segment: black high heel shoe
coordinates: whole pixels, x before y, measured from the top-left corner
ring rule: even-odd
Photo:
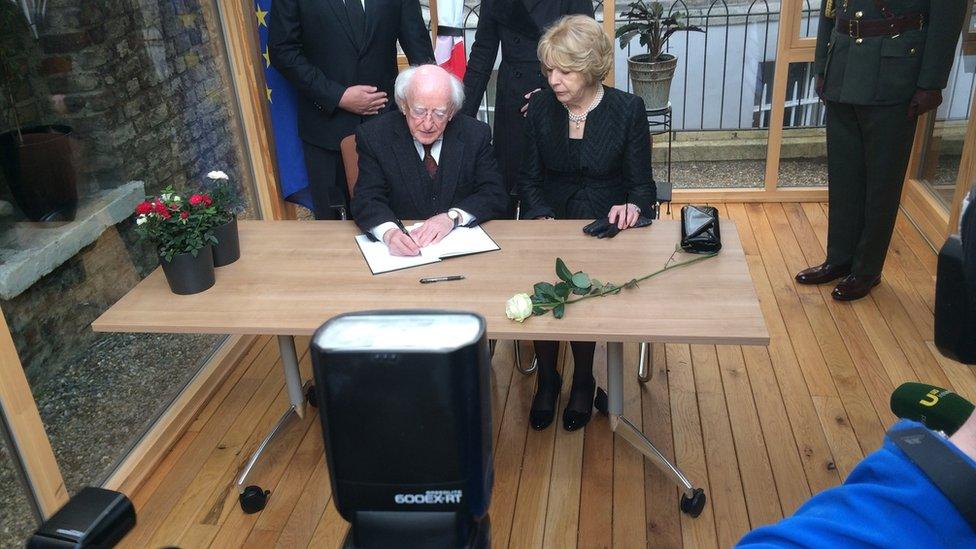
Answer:
[[[569,400],[563,414],[563,426],[566,431],[575,431],[585,426],[591,420],[594,399],[594,395],[596,387],[595,380],[591,377],[588,381],[574,382],[571,388]]]
[[[550,382],[543,382],[542,376],[538,380],[539,384],[531,406],[529,419],[531,427],[536,430],[544,430],[551,424],[554,418],[556,401],[562,384],[561,377],[557,372],[554,381]]]

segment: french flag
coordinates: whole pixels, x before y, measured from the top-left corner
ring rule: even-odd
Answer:
[[[463,81],[466,69],[466,54],[464,42],[463,17],[463,11],[464,5],[463,0],[442,0],[437,3],[437,17],[438,21],[436,42],[434,52],[437,64]]]

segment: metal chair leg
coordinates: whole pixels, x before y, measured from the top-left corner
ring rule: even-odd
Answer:
[[[522,364],[519,341],[517,340],[513,340],[514,346],[516,365],[517,369],[524,375],[529,375],[536,371],[538,367],[538,359],[534,354],[531,365],[527,369],[523,368]]]
[[[643,384],[648,382],[651,378],[653,373],[653,349],[650,344],[646,342],[642,342],[640,345],[639,355],[640,353],[638,368],[638,381]]]

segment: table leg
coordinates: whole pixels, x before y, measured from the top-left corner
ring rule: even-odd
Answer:
[[[641,384],[646,383],[653,377],[653,349],[650,343],[642,342],[639,351],[640,355],[638,367],[638,379]]]
[[[623,344],[618,342],[608,342],[607,347],[607,377],[608,383],[607,398],[607,410],[610,420],[611,429],[645,456],[683,490],[680,506],[681,510],[696,518],[704,508],[705,495],[703,490],[692,485],[683,472],[667,459],[637,427],[623,416]]]
[[[513,340],[514,348],[514,353],[516,365],[519,372],[525,375],[529,375],[536,371],[538,364],[538,358],[533,354],[532,362],[528,368],[524,368],[522,365],[522,361],[520,349],[520,340]]]
[[[301,421],[306,415],[306,391],[310,385],[310,381],[303,386],[294,339],[292,336],[278,336],[279,349],[290,405],[272,429],[265,437],[251,456],[236,479],[236,485],[239,495],[239,501],[243,511],[247,513],[258,512],[264,508],[269,492],[256,485],[247,485],[248,478],[254,467],[273,439],[285,430],[286,425],[294,420]]]

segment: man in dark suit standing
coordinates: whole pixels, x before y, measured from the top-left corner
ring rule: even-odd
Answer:
[[[411,64],[430,62],[434,59],[430,38],[423,21],[418,0],[274,0],[270,12],[268,48],[272,63],[298,90],[298,124],[303,146],[316,219],[335,219],[337,208],[347,203],[345,178],[339,151],[340,140],[354,132],[361,121],[386,109],[397,73],[397,40]]]
[[[468,226],[502,216],[507,204],[507,196],[491,145],[491,133],[487,124],[466,116],[455,116],[463,103],[464,93],[462,83],[436,64],[404,70],[396,79],[395,100],[401,112],[388,112],[360,126],[356,133],[360,172],[352,200],[352,213],[361,229],[386,243],[393,255],[417,255],[423,247],[438,242],[458,226]],[[419,228],[408,234],[403,229],[400,219],[425,220]]]
[[[800,271],[795,277],[800,284],[821,284],[843,277],[832,292],[833,299],[845,301],[864,298],[879,281],[896,217],[918,116],[939,106],[942,100],[941,90],[946,86],[966,8],[965,0],[825,0],[821,13],[815,60],[818,94],[826,105],[829,206],[827,257],[823,264]]]

